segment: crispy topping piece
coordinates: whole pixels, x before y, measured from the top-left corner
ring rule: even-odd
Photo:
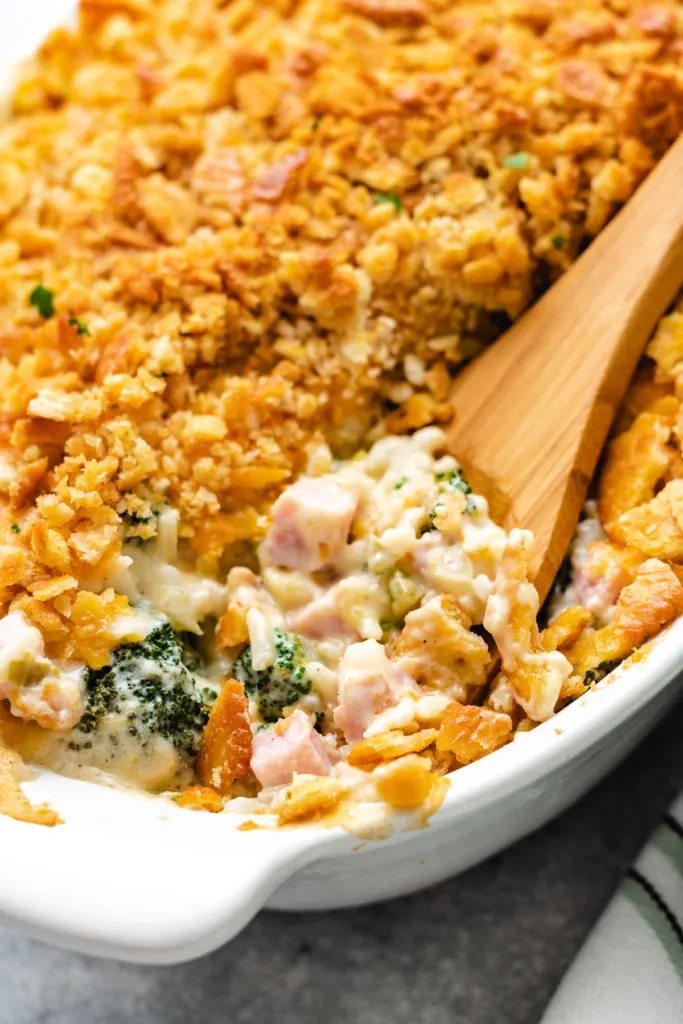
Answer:
[[[411,810],[424,805],[436,787],[441,790],[445,781],[433,774],[430,759],[413,754],[409,754],[375,770],[373,777],[380,797],[392,807],[398,810]]]
[[[235,780],[248,776],[252,746],[252,737],[247,698],[242,684],[235,679],[227,679],[210,712],[208,721],[203,731],[197,763],[197,773],[203,785],[211,787],[221,794],[228,794]]]
[[[454,700],[446,709],[436,741],[436,748],[439,753],[449,752],[453,754],[458,764],[465,765],[482,757],[512,740],[513,724],[510,716],[481,707],[461,704]]]
[[[577,606],[573,606],[564,610],[542,633],[541,642],[544,649],[548,651],[559,650],[571,644],[576,640],[583,630],[591,621],[592,615],[587,609]]]
[[[603,470],[599,479],[599,515],[608,535],[612,536],[616,528],[614,524],[622,514],[653,498],[656,486],[668,469],[673,453],[669,446],[679,402],[671,397],[671,409],[661,413],[643,412],[636,418],[631,427],[609,444]]]
[[[368,767],[384,761],[389,761],[406,754],[421,752],[433,744],[437,736],[437,729],[424,729],[416,733],[406,734],[396,731],[387,732],[361,741],[352,747],[347,758],[349,764],[358,767]]]
[[[348,793],[348,784],[336,778],[324,777],[297,779],[286,791],[275,806],[279,825],[297,824],[305,821],[310,822],[320,819],[336,808]]]
[[[217,790],[207,786],[197,785],[186,788],[175,799],[176,805],[192,810],[201,810],[213,813],[220,813],[223,809],[224,805],[223,800],[220,794]]]

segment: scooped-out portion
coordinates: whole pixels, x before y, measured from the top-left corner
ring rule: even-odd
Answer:
[[[524,530],[505,531],[490,519],[486,499],[473,493],[453,457],[443,453],[444,436],[438,428],[427,428],[409,437],[386,437],[349,461],[334,461],[325,446],[316,449],[308,472],[277,498],[253,565],[234,565],[221,582],[185,569],[173,510],[161,509],[155,538],[126,544],[105,581],[127,597],[130,607],[110,627],[121,639],[100,667],[48,659],[40,632],[16,611],[0,622],[0,695],[26,729],[15,741],[33,760],[66,773],[95,778],[106,776],[153,791],[176,791],[187,806],[273,812],[285,823],[355,806],[356,827],[382,828],[391,809],[424,814],[439,804],[445,790],[443,775],[511,741],[516,733],[550,717],[575,684],[571,661],[537,630],[538,596],[527,574],[534,539]]]

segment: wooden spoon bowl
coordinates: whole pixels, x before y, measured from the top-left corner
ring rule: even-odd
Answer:
[[[448,438],[449,448],[470,473],[472,485],[497,496],[492,512],[506,510],[514,522],[533,531],[536,538],[535,583],[543,600],[565,555],[612,420],[652,331],[683,283],[683,140],[681,136],[624,207],[579,259],[507,333],[465,368],[456,380],[451,397],[455,417]]]

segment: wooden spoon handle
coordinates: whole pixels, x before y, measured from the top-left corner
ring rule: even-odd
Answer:
[[[673,146],[625,206],[562,278],[495,344],[470,365],[456,380],[452,396],[455,418],[450,445],[464,464],[473,463],[510,499],[515,520],[535,532],[537,541],[537,584],[545,594],[567,548],[588,485],[618,405],[631,378],[646,341],[683,281],[683,136]]]

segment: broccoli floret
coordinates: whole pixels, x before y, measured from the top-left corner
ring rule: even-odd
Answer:
[[[211,691],[206,687],[200,690],[198,683],[188,666],[189,656],[180,637],[166,620],[157,626],[140,642],[123,644],[113,652],[110,664],[96,670],[86,670],[86,710],[76,730],[86,734],[105,727],[110,716],[127,718],[129,735],[139,737],[142,744],[154,735],[161,736],[170,741],[180,753],[190,758],[196,756],[201,732],[208,719]]]
[[[244,684],[246,693],[256,701],[263,721],[269,723],[277,721],[282,715],[284,708],[294,703],[302,696],[310,692],[311,684],[304,665],[304,651],[299,637],[289,634],[277,628],[274,631],[276,657],[274,664],[263,670],[255,670],[252,663],[251,647],[247,646],[241,653],[234,664],[233,673],[236,679]]]

